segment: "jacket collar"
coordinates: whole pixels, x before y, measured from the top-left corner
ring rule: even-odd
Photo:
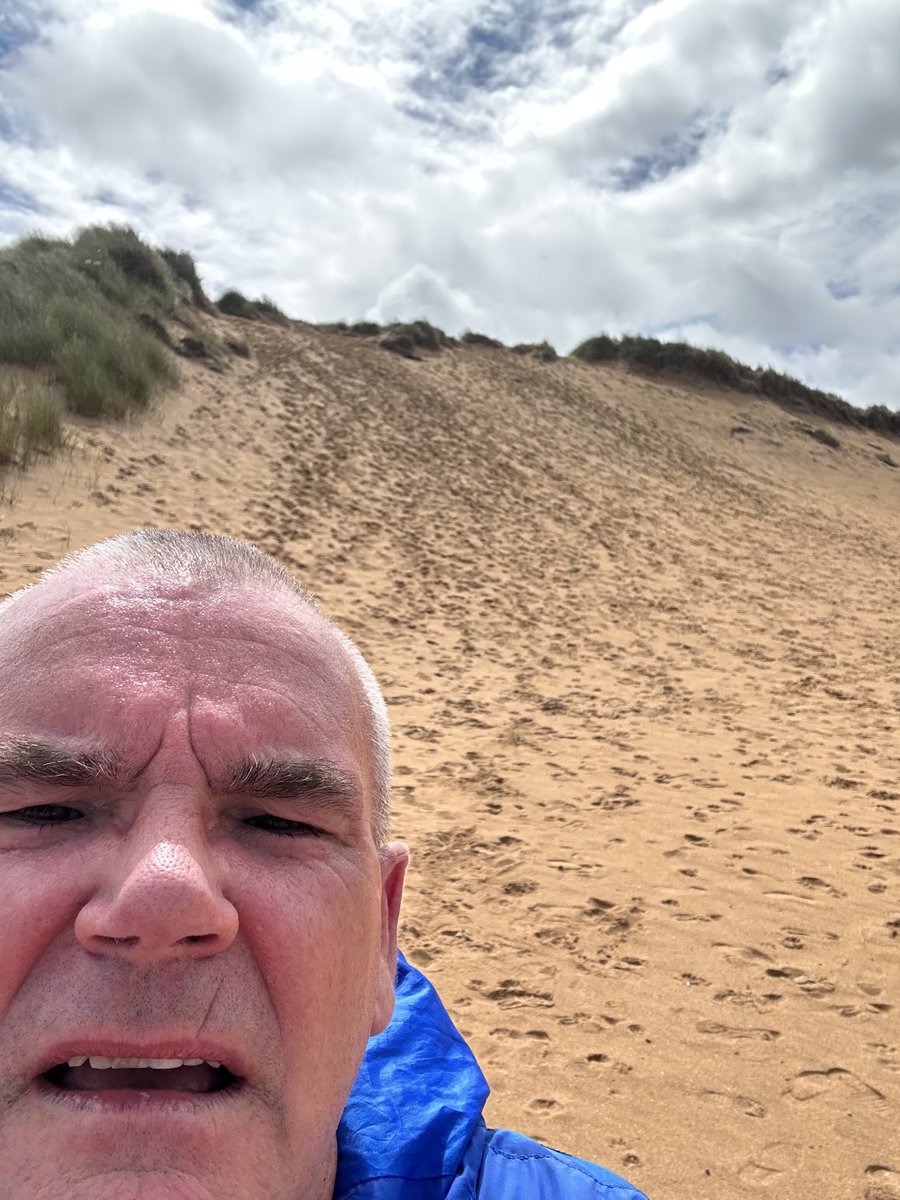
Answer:
[[[416,1196],[444,1196],[449,1178],[456,1175],[472,1137],[482,1124],[481,1113],[490,1090],[471,1051],[453,1024],[431,983],[399,954],[394,1015],[386,1030],[371,1039],[338,1130],[338,1167],[334,1196],[339,1200],[363,1183],[388,1178],[420,1183]]]

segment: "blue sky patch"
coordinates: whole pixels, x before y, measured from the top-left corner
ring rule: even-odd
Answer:
[[[492,91],[511,86],[522,87],[533,81],[538,69],[532,59],[533,52],[542,44],[563,48],[569,43],[569,27],[581,11],[581,7],[566,1],[551,5],[537,0],[520,3],[508,1],[502,8],[486,7],[455,44],[433,55],[420,54],[414,59],[420,70],[411,83],[412,90],[424,100],[442,100],[458,103],[474,92]]]
[[[42,207],[35,197],[25,191],[0,180],[0,210],[14,210],[18,212],[32,212],[36,214],[42,212]]]
[[[16,11],[4,11],[0,7],[0,68],[4,67],[20,48],[38,39],[40,28],[38,12],[30,12],[22,6]]]
[[[833,298],[840,301],[846,299],[855,297],[859,295],[859,289],[854,285],[845,280],[829,280],[826,284],[827,289]]]
[[[708,133],[708,129],[695,126],[689,132],[664,136],[649,153],[635,155],[614,171],[614,186],[617,191],[634,191],[661,181],[674,173],[681,171],[693,164],[699,158]]]

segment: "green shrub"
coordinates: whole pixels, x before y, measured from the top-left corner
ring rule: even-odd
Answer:
[[[46,388],[34,386],[26,390],[21,409],[23,445],[22,456],[23,463],[27,464],[37,451],[49,452],[63,445],[64,437],[61,409],[58,401]]]
[[[746,382],[746,369],[724,352],[713,348],[697,349],[693,347],[687,347],[690,352],[685,358],[685,369],[693,372],[723,387],[735,389],[740,389]]]
[[[620,340],[619,353],[628,363],[640,369],[656,373],[666,370],[689,374],[709,380],[718,385],[731,388],[740,388],[745,382],[746,370],[722,351],[697,347],[681,342],[666,342],[655,338],[639,336],[625,336]]]
[[[423,319],[408,323],[395,323],[390,325],[387,331],[390,336],[397,338],[407,337],[414,347],[432,351],[439,351],[444,347],[452,344],[452,340],[448,337],[444,331],[432,325],[427,320]]]
[[[201,310],[207,312],[211,312],[212,306],[203,288],[193,256],[187,252],[165,247],[159,251],[160,257],[168,266],[175,277],[187,286],[192,303]]]
[[[620,342],[606,334],[601,334],[584,341],[572,351],[571,355],[589,363],[616,360],[620,355]]]
[[[255,305],[237,290],[228,290],[215,303],[216,308],[222,313],[248,320],[260,320],[260,315]]]
[[[629,364],[650,371],[659,371],[666,363],[663,351],[663,344],[658,339],[649,337],[626,335],[620,339],[619,350],[620,357],[624,358]],[[675,365],[675,356],[668,351],[668,360],[670,364]]]
[[[128,227],[111,225],[88,227],[80,230],[72,245],[72,260],[79,269],[95,281],[102,292],[113,302],[132,309],[150,291],[166,312],[175,308],[176,298],[172,275],[161,256]]]
[[[63,248],[68,252],[69,244],[65,239],[52,238],[38,232],[20,238],[16,243],[16,250],[25,255],[38,254]]]
[[[851,425],[866,424],[866,410],[858,409],[836,395],[816,389],[791,376],[767,368],[756,373],[757,385],[762,394],[786,406],[820,414]]]
[[[62,445],[64,438],[60,408],[55,399],[45,387],[0,380],[0,465],[27,465],[38,453],[51,451]]]
[[[877,432],[892,434],[900,434],[900,412],[891,410],[883,405],[873,405],[863,411],[863,421],[867,427]]]
[[[386,333],[380,340],[379,345],[383,348],[410,360],[420,361],[420,356],[415,353],[417,348],[410,334],[398,330]]]
[[[136,325],[98,326],[92,336],[77,332],[66,338],[58,347],[52,359],[57,377],[65,389],[67,406],[78,415],[93,417],[108,415],[120,417],[132,409],[147,407],[155,387],[162,383],[171,384],[177,380],[177,370],[165,348]]]
[[[461,335],[460,340],[463,344],[480,346],[487,348],[504,348],[504,344],[500,341],[488,335],[468,330]]]
[[[668,342],[639,335],[627,335],[619,339],[603,334],[584,340],[572,352],[572,356],[590,363],[623,360],[636,369],[655,373],[672,371],[695,375],[710,380],[719,386],[735,390],[755,391],[785,407],[813,413],[844,424],[869,428],[886,435],[900,438],[900,413],[879,404],[866,409],[857,408],[839,396],[816,389],[793,377],[770,368],[754,369],[735,360],[720,350],[696,347],[686,343]],[[520,353],[528,347],[514,347]]]
[[[273,300],[264,295],[252,302],[256,310],[260,317],[285,325],[289,325],[289,318]]]
[[[511,347],[513,353],[520,355],[529,355],[542,362],[553,362],[559,357],[554,347],[549,343],[545,341],[540,343],[523,343],[517,344]]]
[[[157,318],[151,314],[143,311],[136,314],[136,319],[139,324],[156,338],[155,339],[170,349],[174,349],[174,343],[172,337],[163,323]]]
[[[103,275],[81,270],[88,232],[83,230],[74,244],[30,238],[22,249],[18,244],[0,252],[0,361],[47,368],[64,389],[66,407],[85,415],[120,415],[132,407],[145,407],[154,386],[172,383],[176,375],[173,359],[149,331],[140,325],[131,305],[135,296],[147,300],[148,288],[128,279],[109,255],[97,270]]]
[[[343,328],[353,335],[364,337],[371,337],[378,336],[382,331],[381,327],[377,322],[363,321],[352,323],[348,328],[345,324]]]
[[[786,375],[778,372],[771,368],[765,368],[757,373],[757,383],[761,393],[771,399],[784,402],[789,402],[794,399],[797,381]]]
[[[255,300],[250,300],[239,291],[232,289],[224,293],[215,303],[215,307],[222,313],[248,320],[268,320],[284,325],[290,325],[290,319],[270,297],[263,296]]]

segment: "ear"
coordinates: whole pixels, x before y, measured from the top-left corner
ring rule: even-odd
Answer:
[[[381,935],[379,973],[376,988],[375,1007],[370,1035],[382,1032],[390,1021],[394,1006],[394,991],[396,970],[398,925],[405,875],[409,860],[409,849],[401,843],[389,843],[379,850],[381,869]]]

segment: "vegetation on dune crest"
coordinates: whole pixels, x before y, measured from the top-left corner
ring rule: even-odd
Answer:
[[[504,349],[505,347],[503,342],[488,335],[475,331],[467,330],[462,333],[460,340],[461,343],[467,345],[473,345],[487,348]]]
[[[514,354],[533,357],[541,362],[555,362],[559,356],[554,347],[546,341],[539,343],[518,343],[511,348]]]
[[[414,360],[420,359],[419,351],[436,352],[457,344],[455,339],[423,318],[407,323],[393,322],[383,327],[375,326],[380,335],[379,346],[403,357]],[[359,322],[351,326],[340,323],[344,328],[334,325],[329,326],[331,330],[359,336],[371,336],[368,331],[375,323]]]
[[[168,265],[175,276],[189,287],[193,304],[202,311],[210,313],[214,310],[203,288],[193,257],[189,253],[168,248],[164,248],[159,251],[160,256]]]
[[[247,320],[267,320],[284,325],[289,325],[289,319],[274,301],[267,296],[263,296],[255,300],[250,300],[239,291],[233,289],[225,292],[216,302],[216,308],[222,313]]]
[[[62,442],[62,409],[83,417],[118,417],[146,408],[155,392],[178,382],[175,354],[204,361],[220,369],[227,352],[248,358],[250,347],[241,338],[220,338],[199,318],[223,312],[287,325],[289,319],[268,296],[250,302],[238,292],[227,292],[214,307],[205,293],[192,255],[170,248],[154,249],[127,226],[111,225],[83,227],[70,239],[34,234],[0,250],[0,464],[27,463],[41,450],[51,450]]]
[[[32,236],[0,252],[0,361],[38,370],[61,387],[67,409],[86,416],[119,415],[147,405],[155,388],[173,383],[177,377],[174,361],[157,339],[137,319],[141,312],[170,317],[178,304],[178,292],[170,272],[161,258],[131,231],[118,227],[83,229],[73,241]]]
[[[202,360],[220,370],[228,353],[249,358],[251,348],[243,338],[213,333],[209,318],[224,314],[248,320],[290,325],[290,320],[269,296],[250,299],[232,288],[213,304],[206,295],[192,255],[167,247],[156,250],[125,225],[83,227],[70,240],[34,234],[0,250],[0,464],[27,463],[40,451],[49,451],[63,443],[62,410],[89,417],[118,417],[146,407],[157,390],[173,385],[179,377],[174,354]],[[671,372],[769,398],[784,407],[900,438],[900,414],[880,405],[863,409],[771,369],[752,369],[721,351],[634,335],[615,338],[602,333],[580,344],[571,355],[588,363],[620,362],[638,371],[657,374]],[[377,338],[379,346],[410,359],[462,345],[529,356],[541,362],[554,362],[558,354],[548,342],[516,345],[509,350],[494,337],[468,330],[457,340],[424,319],[381,325],[372,321],[320,325],[320,329],[360,338]],[[839,440],[825,429],[806,431],[834,450]],[[877,455],[884,466],[898,467],[890,455]]]
[[[261,319],[253,303],[237,290],[228,290],[216,302],[216,306],[219,311],[225,314],[249,320],[256,320]]]
[[[589,363],[620,361],[634,369],[651,373],[673,372],[686,374],[709,381],[721,387],[760,394],[787,408],[815,413],[840,423],[861,427],[892,436],[900,436],[900,412],[893,412],[882,404],[860,409],[836,395],[813,388],[797,379],[769,368],[755,369],[737,361],[722,351],[698,347],[680,342],[664,342],[652,337],[627,335],[617,339],[601,333],[584,341],[572,351],[572,356]],[[836,449],[840,443],[820,429],[812,435]],[[831,438],[827,443],[822,433]]]
[[[199,314],[217,314],[204,291],[193,257],[188,252],[153,248],[127,226],[111,225],[82,228],[70,239],[34,234],[0,250],[0,462],[26,462],[40,449],[53,449],[61,440],[60,405],[44,385],[52,385],[66,410],[85,417],[115,417],[146,408],[155,392],[177,382],[178,371],[173,353],[203,360],[211,367],[220,367],[229,348],[233,353],[250,354],[245,343],[233,340],[230,346],[200,321]],[[287,320],[274,303],[264,298],[257,302],[258,311],[271,319]],[[24,372],[35,380],[31,387],[16,382]],[[173,334],[172,327],[181,326],[186,335]]]

